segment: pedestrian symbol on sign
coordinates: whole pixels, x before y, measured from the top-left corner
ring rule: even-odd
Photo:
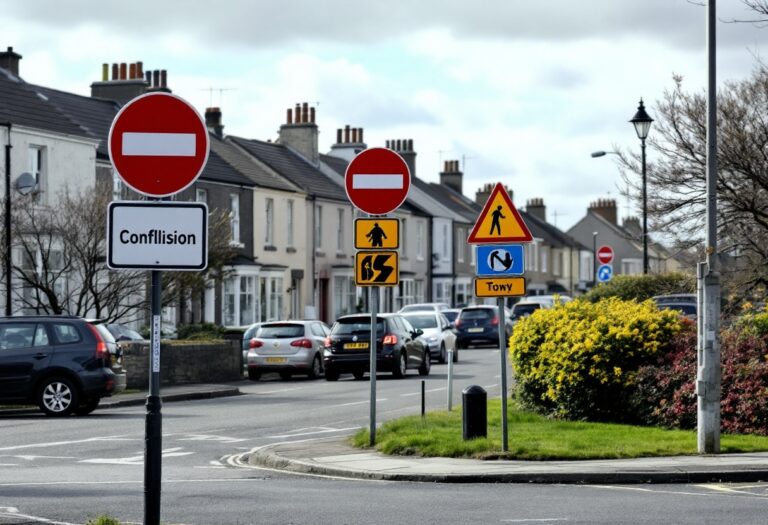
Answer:
[[[379,225],[378,223],[374,223],[374,227],[366,236],[370,241],[372,247],[382,247],[382,240],[388,238],[384,231]]]

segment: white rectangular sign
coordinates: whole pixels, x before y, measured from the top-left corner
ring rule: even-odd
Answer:
[[[113,201],[108,206],[107,229],[107,265],[113,269],[184,270],[204,270],[207,266],[207,222],[208,212],[206,204],[194,202],[140,201]]]

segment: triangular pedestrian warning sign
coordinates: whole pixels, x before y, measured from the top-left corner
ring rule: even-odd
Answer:
[[[507,242],[530,242],[534,239],[531,234],[502,184],[497,182],[473,228],[468,240],[469,244],[491,244]]]

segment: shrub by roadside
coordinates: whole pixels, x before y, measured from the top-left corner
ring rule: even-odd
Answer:
[[[628,409],[636,384],[636,375],[639,368],[652,363],[654,358],[665,353],[671,339],[681,329],[678,313],[669,310],[659,311],[652,301],[639,302],[608,298],[594,303],[578,300],[549,309],[537,310],[533,315],[518,322],[509,342],[511,361],[515,371],[515,392],[524,407],[566,419],[586,419],[598,421],[638,422],[640,415]]]
[[[640,275],[636,276],[626,275],[617,275],[608,282],[600,284],[584,295],[583,299],[594,302],[611,297],[627,300],[643,301],[652,298],[653,296],[680,293],[696,293],[695,277],[679,273],[658,275]]]
[[[721,361],[722,365],[721,386],[721,427],[724,432],[768,435],[768,313],[746,314],[736,320],[730,328],[721,331]],[[668,353],[659,357],[655,363],[642,368],[638,373],[638,389],[632,405],[646,408],[641,411],[644,423],[676,428],[695,428],[697,404],[695,385],[697,367],[696,354],[696,327],[690,322],[674,339]]]

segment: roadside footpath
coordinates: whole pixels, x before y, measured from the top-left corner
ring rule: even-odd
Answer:
[[[358,449],[348,445],[345,438],[326,439],[268,445],[253,452],[249,458],[249,464],[300,473],[362,479],[378,480],[454,483],[567,483],[612,484],[736,482],[768,481],[768,452],[760,453],[696,456],[657,457],[620,460],[559,461],[534,461],[484,460],[403,456],[388,456],[369,449]]]

